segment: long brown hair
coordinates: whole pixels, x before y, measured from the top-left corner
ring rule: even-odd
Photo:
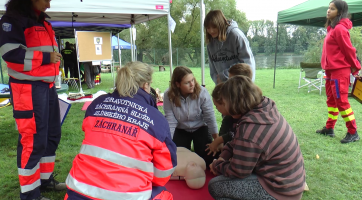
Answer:
[[[217,28],[219,32],[218,39],[218,40],[222,42],[226,40],[226,35],[227,27],[230,26],[230,22],[228,21],[224,15],[221,10],[211,10],[206,16],[204,21],[204,25],[206,34],[206,42],[208,43],[212,40],[212,36],[208,33],[206,29],[209,27],[213,27]]]
[[[221,90],[221,95],[224,103],[228,106],[227,111],[232,115],[242,115],[248,112],[261,103],[262,99],[262,93],[259,87],[254,84],[251,79],[245,76],[239,75],[231,78],[225,82]]]
[[[181,102],[180,98],[181,96],[181,92],[176,83],[178,83],[180,84],[182,80],[185,76],[189,74],[193,74],[191,70],[188,68],[183,66],[179,66],[175,68],[172,75],[170,86],[168,93],[168,97],[170,101],[174,103],[176,107],[180,107],[181,106]],[[195,79],[195,84],[194,91],[190,96],[191,99],[195,99],[198,98],[201,90],[201,87]]]
[[[339,23],[341,19],[345,18],[349,18],[348,9],[348,5],[345,1],[341,0],[334,0],[329,3],[332,4],[333,2],[338,11],[338,14],[333,21],[329,19],[327,19],[325,26],[326,29],[327,27],[330,26],[333,28]]]

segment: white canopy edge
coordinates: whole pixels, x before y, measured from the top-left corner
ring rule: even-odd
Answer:
[[[72,21],[72,14],[79,16],[73,19],[77,22],[89,22],[93,23],[116,24],[131,24],[132,16],[133,15],[134,24],[141,23],[167,15],[170,9],[169,0],[129,0],[109,0],[105,1],[99,0],[83,0],[83,3],[79,0],[55,0],[51,2],[51,7],[45,12],[51,17],[51,21]],[[8,0],[0,0],[0,14],[3,15],[5,11],[5,5]]]

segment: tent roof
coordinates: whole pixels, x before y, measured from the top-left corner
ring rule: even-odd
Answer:
[[[119,39],[119,42],[120,50],[125,49],[131,49],[131,44],[121,39]],[[118,45],[117,38],[118,37],[114,36],[112,38],[111,46],[112,44],[112,49],[116,49],[116,50],[118,49]],[[136,45],[133,46],[136,48]]]
[[[122,25],[114,24],[104,24],[92,23],[68,22],[64,22],[50,21],[52,24],[56,36],[62,38],[74,38],[74,28],[78,31],[89,31],[108,32],[112,32],[112,34],[115,34],[125,29],[130,28],[129,24]]]
[[[73,14],[78,16],[73,19],[77,22],[89,22],[94,23],[117,24],[130,24],[133,22],[136,24],[167,15],[169,11],[169,0],[131,0],[133,1],[125,0],[109,0],[105,1],[99,0],[83,0],[83,2],[80,0],[59,0],[55,1],[51,1],[51,8],[45,12],[51,17],[51,21],[66,21],[71,22]],[[5,10],[5,5],[8,0],[0,0],[0,14],[4,14]]]
[[[278,18],[277,22],[283,24],[288,24],[303,25],[312,26],[323,27],[326,21],[326,15],[329,4],[332,0],[309,0],[305,2],[288,9],[278,12]],[[348,3],[349,11],[352,15],[351,21],[352,20],[354,26],[362,25],[362,0],[344,0]]]

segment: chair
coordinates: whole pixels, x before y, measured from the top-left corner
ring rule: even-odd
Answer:
[[[77,85],[78,78],[64,78],[64,83],[69,85],[70,87],[70,88],[74,89],[79,90],[78,83]]]
[[[301,62],[300,65],[300,76],[299,80],[298,93],[300,88],[308,86],[308,93],[315,90],[319,90],[320,95],[321,95],[322,89],[324,86],[323,82],[324,78],[324,72],[322,68],[321,67],[321,63],[307,63]],[[305,82],[305,84],[303,85],[301,85],[302,78]],[[304,71],[305,76],[303,78],[302,75]]]

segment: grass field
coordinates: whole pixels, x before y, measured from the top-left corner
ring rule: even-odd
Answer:
[[[256,84],[263,90],[263,94],[274,100],[279,110],[292,127],[298,139],[304,158],[308,184],[310,191],[304,193],[303,200],[319,199],[323,200],[362,199],[362,183],[361,174],[362,170],[361,151],[361,142],[349,144],[341,144],[340,140],[345,136],[346,130],[343,119],[339,116],[335,129],[336,137],[332,138],[321,136],[315,133],[316,129],[323,127],[327,118],[326,97],[323,90],[322,95],[316,91],[309,93],[305,87],[298,92],[299,69],[277,69],[276,88],[273,90],[273,69],[256,70]],[[0,199],[17,199],[20,191],[17,174],[16,157],[17,138],[18,134],[14,127],[14,120],[12,116],[12,107],[7,107],[0,110]],[[72,104],[71,109],[62,127],[62,139],[58,149],[55,170],[58,180],[64,181],[71,167],[73,158],[78,152],[84,136],[81,126],[85,111],[81,111],[83,103]],[[155,71],[152,86],[163,91],[168,87],[169,77],[169,71],[161,72]],[[102,84],[88,91],[83,85],[84,93],[94,93],[100,90],[108,92],[113,85],[113,81],[110,74],[102,74]],[[357,125],[362,126],[362,105],[351,97],[349,100],[357,120]],[[55,200],[64,199],[64,192],[57,193],[49,192],[42,195]],[[210,78],[208,68],[205,72],[206,87],[210,93],[214,86]],[[201,68],[192,68],[195,76],[201,83]],[[221,115],[216,113],[219,126],[221,121]],[[362,129],[358,128],[358,132],[362,133]],[[316,158],[317,153],[320,158]]]

